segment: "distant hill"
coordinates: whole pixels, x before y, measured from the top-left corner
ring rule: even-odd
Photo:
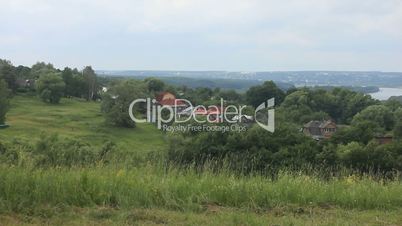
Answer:
[[[260,72],[240,72],[218,71],[149,71],[125,70],[117,71],[99,70],[95,71],[100,75],[117,76],[129,76],[152,77],[170,77],[191,78],[200,80],[233,79],[263,81],[272,80],[276,82],[289,83],[299,86],[366,86],[389,87],[402,87],[402,72],[391,72],[369,71],[282,71]]]
[[[353,91],[367,94],[372,93],[378,92],[380,91],[379,87],[373,86],[314,86],[309,88],[316,89],[323,89],[328,91],[338,87],[346,89]]]
[[[210,78],[202,79],[183,77],[163,77],[153,76],[163,81],[168,84],[178,86],[186,86],[190,88],[207,87],[212,89],[216,88],[227,89],[233,89],[239,92],[245,92],[249,88],[253,86],[259,85],[263,83],[263,81],[255,80],[233,79],[214,79]],[[275,82],[279,88],[285,91],[289,89],[295,87],[291,83],[279,82]],[[143,79],[149,76],[123,76],[126,77],[130,77],[138,79]]]

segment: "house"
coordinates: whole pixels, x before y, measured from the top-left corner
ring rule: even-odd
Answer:
[[[195,115],[207,115],[208,113],[208,112],[205,108],[199,107],[195,107],[192,106],[188,107],[182,110],[177,113],[180,116],[190,116],[194,114]]]
[[[311,137],[316,140],[326,139],[331,137],[337,130],[337,126],[336,123],[330,120],[326,120],[328,121],[311,121],[307,123],[304,125],[302,130],[304,134]]]
[[[254,120],[253,116],[245,115],[240,115],[242,116],[236,115],[231,119],[231,120],[239,122],[243,122],[247,123],[255,121]]]
[[[175,95],[169,92],[163,92],[156,96],[157,105],[158,104],[162,106],[168,106],[175,107],[177,111],[181,111],[187,108],[187,104],[184,101],[176,99]]]
[[[393,140],[393,136],[389,135],[384,135],[382,136],[375,136],[375,138],[379,144],[388,144],[392,142]]]
[[[33,79],[17,79],[15,83],[16,83],[17,87],[22,88],[26,88],[33,89],[35,86],[35,80]]]

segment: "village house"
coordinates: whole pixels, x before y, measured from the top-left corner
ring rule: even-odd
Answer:
[[[331,137],[337,130],[337,126],[336,123],[330,120],[325,120],[327,121],[311,121],[307,123],[304,125],[302,130],[304,134],[311,137],[316,140],[327,139]]]
[[[183,110],[188,107],[187,106],[187,105],[184,101],[176,99],[175,95],[169,92],[163,92],[156,96],[157,105],[158,104],[162,106],[170,106],[176,108],[176,112],[178,112]]]
[[[33,79],[17,79],[16,82],[15,82],[18,88],[22,88],[33,89],[35,86],[35,80]]]
[[[393,136],[389,135],[379,135],[375,136],[375,138],[379,144],[388,144],[393,142]]]

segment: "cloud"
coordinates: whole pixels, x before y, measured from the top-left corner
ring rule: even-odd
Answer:
[[[330,68],[332,58],[335,63],[340,51],[351,53],[351,56],[361,58],[353,61],[358,68],[367,65],[364,60],[379,53],[392,57],[400,57],[402,48],[402,29],[399,28],[402,23],[402,2],[398,0],[281,0],[126,0],[89,0],[85,1],[75,0],[20,0],[6,1],[0,0],[0,20],[4,21],[0,28],[0,52],[5,55],[0,57],[10,57],[24,59],[24,56],[17,56],[15,52],[19,53],[25,48],[33,51],[43,51],[37,56],[59,56],[55,51],[63,51],[67,54],[86,56],[82,61],[94,61],[94,64],[105,63],[107,56],[99,56],[100,53],[108,55],[117,61],[106,66],[122,66],[119,57],[135,57],[131,51],[144,56],[162,49],[170,52],[157,54],[177,55],[176,59],[168,59],[172,66],[182,65],[183,57],[198,54],[179,49],[185,45],[189,50],[193,46],[203,46],[199,51],[200,56],[192,56],[194,60],[202,60],[207,65],[209,54],[221,51],[221,56],[258,52],[262,58],[272,58],[277,51],[284,55],[301,54],[317,57],[317,62],[321,62],[324,54]],[[386,58],[372,65],[379,69],[395,69],[402,70],[402,66],[385,63]],[[233,59],[233,64],[222,63],[222,67],[246,66],[247,62],[241,65],[241,60],[257,57],[244,55],[244,58]],[[145,64],[157,68],[166,64],[156,61]],[[286,65],[301,65],[300,61],[284,57],[290,60]],[[73,55],[67,55],[60,62],[70,63]],[[19,51],[11,52],[12,47]],[[353,67],[348,64],[345,69]],[[321,52],[315,55],[310,52]],[[260,69],[265,66],[261,62]],[[76,58],[73,63],[79,62]]]

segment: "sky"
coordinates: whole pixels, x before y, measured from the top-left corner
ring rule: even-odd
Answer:
[[[214,70],[237,71],[274,71],[315,70],[402,71],[402,0],[191,0],[35,0],[0,0],[0,58],[8,59],[15,65],[31,65],[39,61],[50,62],[60,69],[66,66],[81,68],[89,64],[99,70]]]

